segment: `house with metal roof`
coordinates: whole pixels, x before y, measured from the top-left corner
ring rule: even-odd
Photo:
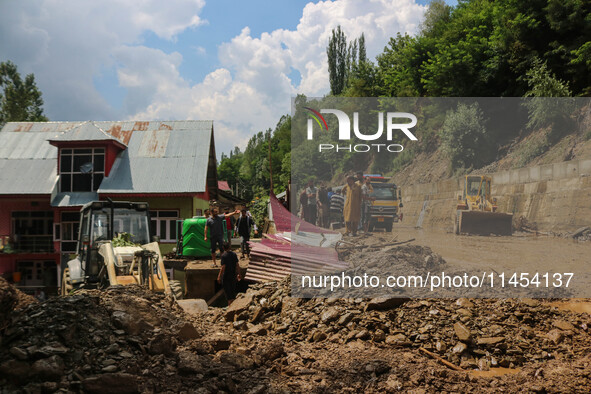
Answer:
[[[75,250],[79,223],[79,209],[87,202],[109,198],[115,201],[137,201],[148,202],[150,206],[152,234],[159,236],[163,253],[170,252],[176,243],[177,233],[177,220],[201,214],[218,195],[213,121],[152,121],[88,122],[9,122],[0,131],[0,275],[9,276],[14,272],[22,287],[58,287],[61,262],[68,260]]]

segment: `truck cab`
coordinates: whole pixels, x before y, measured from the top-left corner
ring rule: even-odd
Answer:
[[[401,199],[401,189],[387,178],[385,178],[380,174],[368,174],[364,177],[369,177],[372,185],[373,191],[370,195],[371,201],[370,200],[367,214],[369,215],[369,231],[373,231],[376,228],[383,228],[388,232],[392,231],[393,227],[393,223],[398,222],[399,218],[400,210],[403,206]]]
[[[135,251],[141,250],[140,246],[113,246],[112,242],[115,237],[123,236],[128,245],[144,245],[150,243],[150,227],[149,208],[147,203],[100,201],[86,203],[81,209],[80,227],[77,246],[77,257],[67,263],[67,267],[64,271],[64,281],[72,288],[88,285],[92,287],[99,287],[107,284],[111,278],[107,271],[108,267],[102,254],[107,248],[114,258],[113,267],[116,271],[128,265],[133,259]]]

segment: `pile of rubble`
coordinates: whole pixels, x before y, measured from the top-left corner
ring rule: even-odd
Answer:
[[[343,344],[358,340],[369,341],[398,348],[426,348],[461,368],[487,370],[491,367],[505,367],[510,368],[537,361],[552,359],[556,357],[572,358],[589,352],[591,319],[588,315],[567,314],[545,302],[532,299],[508,299],[500,300],[463,298],[456,300],[430,299],[410,301],[401,298],[355,299],[305,299],[288,297],[291,282],[287,279],[278,284],[264,284],[251,289],[229,307],[222,318],[232,323],[233,329],[249,334],[279,336],[285,341],[328,342]]]
[[[0,277],[0,328],[2,327],[2,323],[7,321],[7,317],[13,310],[23,308],[32,303],[36,302],[35,298],[24,293],[11,284],[2,277]]]
[[[298,387],[303,391],[317,387],[359,390],[380,392],[414,389],[464,391],[469,389],[497,391],[502,387],[510,391],[527,386],[536,391],[553,388],[563,390],[591,387],[591,376],[583,371],[591,367],[591,316],[586,313],[576,313],[560,310],[548,301],[532,299],[433,299],[411,300],[403,298],[291,298],[291,278],[282,281],[259,284],[240,296],[225,310],[211,310],[205,314],[210,330],[223,331],[235,339],[232,348],[257,359],[257,350],[274,343],[283,344],[284,355],[269,361],[273,371],[278,372],[283,385]],[[414,246],[404,246],[388,252],[401,258],[405,254],[411,257],[410,262],[418,269],[444,264],[443,260],[429,250]],[[496,371],[503,368],[518,374],[493,378],[481,378],[465,373],[469,371]],[[418,349],[423,349],[434,355],[437,360],[430,359]]]
[[[111,392],[178,391],[189,389],[205,392],[224,390],[234,391],[233,387],[238,384],[247,389],[255,387],[265,381],[265,370],[242,372],[245,361],[241,355],[220,355],[215,352],[229,348],[229,341],[218,338],[208,339],[186,320],[183,312],[173,303],[171,298],[145,290],[137,286],[112,287],[106,291],[90,290],[80,291],[71,296],[51,299],[43,303],[32,304],[9,314],[4,329],[0,331],[0,387],[11,389],[23,388],[32,391],[52,392],[58,390],[93,392]]]

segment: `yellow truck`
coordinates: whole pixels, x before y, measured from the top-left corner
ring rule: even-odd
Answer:
[[[512,235],[512,214],[498,212],[497,199],[491,197],[491,177],[484,175],[466,175],[464,181],[462,194],[458,196],[457,204],[453,220],[455,234],[498,235]]]
[[[373,191],[370,196],[371,200],[368,207],[367,214],[369,217],[369,225],[368,229],[370,232],[377,228],[383,228],[388,232],[392,231],[394,223],[399,222],[400,210],[403,206],[401,199],[401,189],[380,174],[369,174],[364,176],[370,178]]]

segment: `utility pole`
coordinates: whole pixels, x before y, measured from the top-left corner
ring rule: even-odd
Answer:
[[[269,131],[268,148],[268,155],[269,165],[270,185],[270,192],[273,193],[273,182],[272,171],[271,152],[271,131]]]

